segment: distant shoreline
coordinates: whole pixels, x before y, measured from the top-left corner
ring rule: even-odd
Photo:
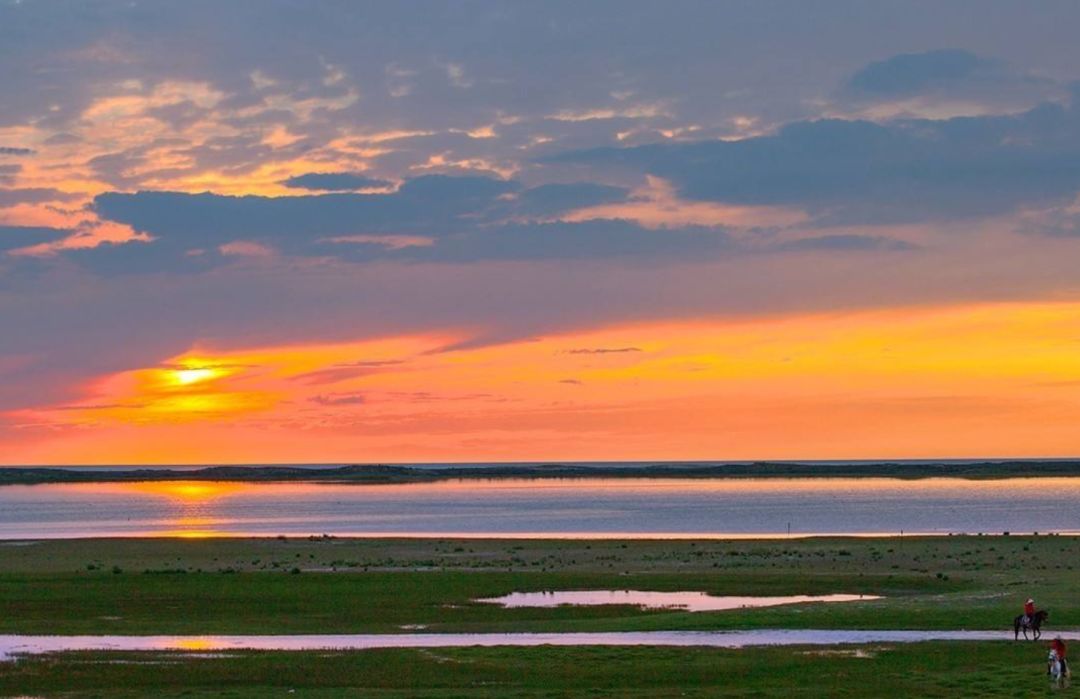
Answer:
[[[468,465],[431,467],[396,465],[290,466],[208,466],[203,468],[131,467],[100,468],[93,470],[59,467],[0,467],[0,485],[169,481],[291,482],[350,484],[426,483],[446,480],[632,478],[744,479],[749,478],[889,478],[898,479],[955,478],[975,480],[1044,477],[1080,477],[1080,460],[1009,460],[918,462],[885,461],[878,463],[817,463],[768,461],[740,463],[678,463],[618,465],[550,463],[544,464]]]

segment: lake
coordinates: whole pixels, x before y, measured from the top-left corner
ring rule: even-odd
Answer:
[[[118,536],[301,536],[325,534],[344,536],[667,538],[894,534],[1074,532],[1080,529],[1080,477],[972,480],[942,478],[910,480],[875,478],[740,479],[628,479],[456,480],[415,484],[369,485],[182,481],[164,482],[60,484],[0,487],[0,539],[22,539]]]

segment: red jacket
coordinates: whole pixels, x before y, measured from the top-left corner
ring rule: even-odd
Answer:
[[[1051,644],[1051,648],[1056,652],[1059,659],[1065,659],[1066,655],[1066,646],[1064,642],[1060,640],[1055,639]]]
[[[1024,613],[1029,616],[1033,616],[1035,612],[1035,608],[1034,603],[1026,602],[1024,606]]]

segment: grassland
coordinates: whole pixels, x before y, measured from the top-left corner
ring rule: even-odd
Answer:
[[[523,699],[562,697],[842,697],[881,699],[891,697],[1017,697],[1053,695],[1043,673],[1041,648],[1030,645],[998,643],[966,644],[930,643],[862,648],[857,655],[850,649],[762,648],[740,651],[694,648],[476,648],[428,650],[382,650],[342,653],[245,653],[209,658],[177,653],[129,654],[92,653],[26,659],[0,670],[0,696],[19,694],[72,697],[226,697],[250,699],[268,697],[421,697],[428,698],[473,697]]]
[[[221,633],[398,632],[402,626],[425,625],[430,631],[717,629],[736,627],[847,628],[1006,628],[1028,594],[1051,611],[1051,626],[1080,626],[1080,600],[1074,593],[1080,581],[1080,540],[1066,536],[890,538],[886,539],[815,539],[784,541],[572,541],[285,539],[156,539],[14,542],[0,545],[0,633]],[[699,590],[717,594],[874,594],[886,599],[833,605],[810,605],[729,612],[695,613],[622,607],[503,608],[473,601],[516,590],[605,589]]]
[[[422,626],[428,631],[552,631],[759,628],[998,628],[1011,639],[1011,620],[1028,594],[1051,611],[1050,629],[1079,627],[1080,539],[1061,535],[884,539],[835,538],[782,541],[581,541],[282,539],[160,539],[0,542],[0,633],[384,633]],[[0,696],[275,696],[417,696],[421,697],[676,696],[1041,696],[1049,690],[1041,674],[1042,646],[1006,643],[931,643],[863,648],[872,657],[854,657],[850,649],[769,648],[744,650],[655,648],[478,648],[317,653],[237,653],[217,658],[177,653],[132,654],[74,653],[26,659],[0,666]],[[473,600],[515,590],[574,589],[702,590],[717,594],[800,594],[842,592],[884,595],[877,601],[702,613],[620,607],[505,609]]]

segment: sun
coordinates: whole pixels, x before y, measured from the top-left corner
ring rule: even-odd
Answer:
[[[208,381],[222,374],[220,370],[209,368],[185,368],[171,371],[171,377],[176,384],[182,386],[188,386]]]

